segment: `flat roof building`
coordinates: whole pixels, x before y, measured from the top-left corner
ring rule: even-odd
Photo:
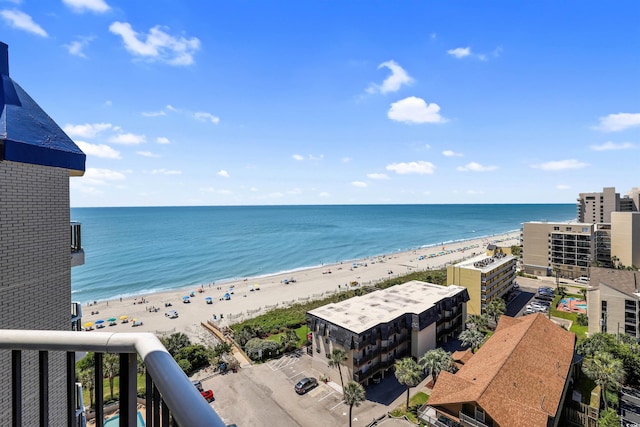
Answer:
[[[470,299],[467,309],[470,314],[484,314],[487,305],[494,299],[502,297],[513,288],[513,283],[516,276],[516,258],[511,255],[506,255],[498,250],[491,256],[481,255],[457,264],[447,266],[447,284],[465,287],[469,293]]]
[[[345,350],[348,356],[345,365],[348,371],[347,377],[362,383],[377,374],[384,375],[384,371],[393,366],[394,360],[407,356],[420,357],[427,351],[458,335],[462,331],[466,317],[466,302],[470,299],[466,289],[458,286],[443,286],[417,281],[409,282],[323,306],[307,312],[307,322],[312,334],[312,356],[327,360],[333,349],[338,348]]]

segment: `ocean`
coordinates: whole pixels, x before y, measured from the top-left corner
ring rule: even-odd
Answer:
[[[82,222],[82,243],[85,253],[85,265],[72,268],[72,297],[74,301],[85,302],[131,296],[198,285],[260,276],[436,245],[453,241],[484,237],[520,229],[523,222],[544,220],[553,221],[567,221],[575,218],[576,209],[574,204],[535,204],[461,205],[343,205],[321,206],[251,206],[71,208],[71,220]]]

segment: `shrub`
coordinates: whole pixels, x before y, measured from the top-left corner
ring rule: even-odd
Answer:
[[[579,326],[588,326],[588,316],[582,313],[578,313],[576,316],[576,321]]]
[[[180,367],[187,375],[192,371],[192,367],[191,363],[187,360],[186,359],[182,359],[177,362]]]

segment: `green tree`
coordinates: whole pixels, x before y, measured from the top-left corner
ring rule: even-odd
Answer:
[[[329,356],[329,367],[337,367],[338,369],[341,382],[341,385],[344,391],[344,383],[341,371],[341,367],[342,363],[348,359],[348,356],[345,350],[338,348],[334,348],[332,352]]]
[[[494,322],[497,322],[500,316],[506,313],[506,305],[505,301],[501,298],[495,298],[489,302],[486,307],[485,311],[487,315],[493,318]]]
[[[280,341],[283,352],[288,352],[294,350],[298,348],[298,343],[299,339],[295,331],[288,328],[282,336],[281,334]]]
[[[513,256],[517,257],[521,256],[522,252],[522,248],[520,246],[516,245],[512,245],[511,248],[511,252]]]
[[[441,348],[437,348],[426,352],[418,361],[418,364],[426,371],[427,375],[432,376],[434,383],[441,371],[453,371],[455,365],[450,353]]]
[[[162,338],[160,340],[170,354],[175,357],[176,354],[183,348],[191,345],[191,342],[187,335],[181,332],[178,332]]]
[[[483,333],[478,330],[474,329],[468,329],[461,332],[458,338],[461,342],[463,346],[471,348],[474,354],[480,346],[484,343],[485,337]]]
[[[89,395],[90,399],[89,406],[92,407],[94,406],[94,401],[95,379],[95,370],[93,367],[90,369],[79,369],[77,377],[80,382],[82,383],[83,387],[89,391]]]
[[[622,362],[614,357],[610,353],[602,352],[597,352],[591,357],[585,358],[582,367],[583,372],[598,385],[601,387],[605,409],[609,408],[606,395],[606,391],[617,391],[624,379],[625,373]]]
[[[585,288],[581,288],[579,291],[579,292],[581,295],[583,300],[586,301],[587,301],[587,289]]]
[[[586,357],[593,356],[596,352],[601,351],[610,353],[614,353],[618,345],[616,338],[613,334],[599,332],[593,334],[589,337],[579,342],[576,347],[576,352]]]
[[[399,383],[405,385],[407,390],[406,403],[406,408],[409,408],[409,396],[410,388],[418,385],[422,378],[422,367],[415,361],[412,358],[408,357],[395,361],[395,376]]]
[[[598,427],[620,427],[620,419],[616,413],[614,409],[608,408],[600,413],[600,416],[598,420]]]
[[[354,381],[349,381],[345,387],[343,387],[343,397],[344,401],[349,407],[349,426],[352,427],[352,412],[353,406],[358,407],[365,399],[365,391],[364,387],[360,384]]]
[[[486,330],[488,326],[488,319],[487,314],[482,314],[478,315],[474,314],[470,314],[467,318],[466,324],[469,329]]]
[[[119,355],[111,353],[105,353],[103,359],[103,369],[104,375],[109,379],[110,397],[112,399],[114,399],[114,380],[116,376],[118,376],[120,368],[119,361]]]
[[[580,326],[588,326],[588,318],[586,314],[582,313],[578,313],[576,316],[576,323]]]

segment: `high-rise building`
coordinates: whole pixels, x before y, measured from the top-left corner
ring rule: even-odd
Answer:
[[[611,216],[611,255],[616,257],[616,267],[621,266],[631,267],[634,266],[640,268],[640,212],[613,212]]]
[[[640,200],[637,199],[640,195],[640,191],[636,187],[627,195],[621,198],[619,193],[616,193],[615,187],[605,187],[602,192],[580,193],[577,199],[577,221],[585,223],[611,223],[611,212],[630,212],[639,210]]]
[[[69,176],[83,176],[85,169],[85,155],[61,129],[9,75],[8,46],[0,42],[0,169],[0,299],[2,303],[0,314],[0,329],[71,330],[72,326],[70,320],[75,315],[76,326],[79,321],[79,311],[73,312],[71,301],[71,266],[83,263],[80,243],[79,225],[70,223]],[[66,353],[50,352],[44,358],[36,352],[23,353],[20,360],[12,360],[11,351],[1,350],[0,355],[0,379],[12,379],[12,363],[22,364],[22,418],[32,425],[67,425],[67,386]],[[4,387],[0,392],[0,426],[11,422],[12,404],[11,387]],[[44,368],[48,373],[48,402],[39,402],[39,375]],[[43,404],[44,414],[38,409]]]

